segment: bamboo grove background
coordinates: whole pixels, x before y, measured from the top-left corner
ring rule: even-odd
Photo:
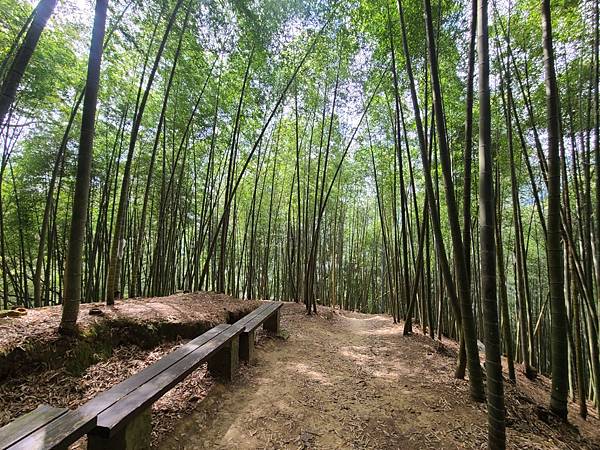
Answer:
[[[481,273],[477,197],[477,98],[473,103],[474,47],[471,3],[451,0],[428,1],[430,28],[424,26],[421,1],[357,0],[338,5],[304,1],[116,0],[110,1],[101,73],[89,203],[84,243],[81,301],[113,301],[115,297],[158,296],[181,291],[214,290],[238,297],[304,301],[309,312],[319,304],[366,312],[388,312],[397,320],[413,317],[432,338],[460,336],[454,299],[466,293],[472,300],[475,334],[483,341],[484,318],[479,281]],[[1,129],[0,202],[0,285],[3,307],[61,305],[72,205],[92,6],[84,1],[41,1],[52,12]],[[521,363],[528,376],[551,373],[551,319],[548,250],[548,131],[540,7],[535,1],[490,2],[491,131],[494,163],[496,263],[502,349],[510,361]],[[567,322],[569,391],[585,411],[585,397],[599,403],[598,303],[600,296],[600,176],[599,25],[597,0],[556,2],[552,7],[560,125],[561,241]],[[0,0],[0,79],[6,78],[17,50],[35,16],[34,6],[25,0]],[[436,110],[433,79],[438,78],[443,109]],[[438,56],[433,66],[428,50]]]

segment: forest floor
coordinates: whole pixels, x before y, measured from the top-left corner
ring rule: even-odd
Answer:
[[[361,314],[320,307],[318,316],[307,316],[302,305],[286,303],[283,308],[281,337],[274,337],[259,331],[255,365],[241,366],[233,383],[224,385],[211,379],[204,364],[153,405],[153,446],[165,450],[192,449],[478,449],[486,447],[486,406],[469,401],[467,381],[453,379],[457,343],[446,339],[443,344],[423,336],[416,325],[413,336],[403,337],[401,324],[393,324],[390,316]],[[186,335],[175,339],[162,335],[161,340],[144,347],[123,341],[106,355],[99,355],[79,373],[70,372],[65,364],[52,368],[42,363],[0,381],[0,426],[43,403],[74,408],[111,386],[139,371],[185,342]],[[505,384],[508,415],[508,441],[510,449],[600,449],[600,421],[594,410],[585,422],[577,416],[577,405],[570,403],[569,424],[557,424],[546,412],[550,383],[544,376],[530,382],[519,373],[517,386]],[[200,293],[120,302],[112,309],[104,307],[105,316],[88,316],[86,304],[82,311],[82,330],[89,332],[99,325],[120,326],[112,334],[124,334],[123,321],[131,327],[130,319],[157,335],[163,321],[178,330],[192,333],[189,323],[203,328],[234,320],[260,304],[214,294]],[[25,317],[0,320],[0,351],[27,338],[26,348],[44,348],[31,343],[32,335],[40,342],[55,343],[60,307],[30,311]],[[85,449],[85,437],[72,447]]]
[[[417,332],[409,337],[402,337],[402,326],[393,324],[389,316],[360,314],[321,308],[318,316],[306,316],[302,305],[285,304],[282,316],[283,338],[262,336],[257,346],[256,364],[242,368],[231,385],[215,384],[195,410],[178,424],[158,446],[164,450],[187,449],[430,449],[485,449],[487,429],[485,406],[469,401],[468,381],[453,379],[456,346],[451,340],[441,344]],[[600,422],[595,414],[585,422],[577,416],[576,405],[570,405],[570,424],[559,424],[547,415],[545,406],[549,396],[549,382],[544,376],[533,382],[519,376],[517,386],[507,385],[508,447],[514,449],[600,449]]]

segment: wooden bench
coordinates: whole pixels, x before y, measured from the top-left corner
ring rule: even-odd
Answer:
[[[208,361],[208,369],[211,374],[225,381],[230,381],[238,365],[240,357],[251,360],[254,348],[254,331],[262,322],[267,330],[278,333],[281,303],[272,302],[263,305],[232,325],[222,324],[215,327],[162,358],[133,376],[107,390],[73,411],[48,407],[26,419],[29,414],[18,419],[0,430],[0,436],[5,437],[1,432],[11,426],[11,440],[0,446],[0,449],[22,450],[45,449],[63,449],[88,433],[88,450],[96,450],[146,448],[150,447],[151,417],[151,405],[204,362]],[[243,355],[238,351],[243,348]]]
[[[212,329],[177,349],[133,376],[105,391],[75,410],[67,412],[42,426],[32,427],[24,423],[20,428],[26,427],[26,431],[19,440],[9,445],[0,447],[15,450],[52,449],[60,449],[65,448],[87,433],[94,431],[99,420],[104,419],[103,412],[111,412],[111,407],[183,360],[189,363],[188,357],[203,347],[208,356],[213,356],[214,360],[209,361],[209,366],[217,376],[224,365],[221,361],[229,352],[225,348],[230,340],[237,337],[239,333],[230,334],[232,330],[230,325],[222,324]],[[174,374],[177,369],[185,365],[185,362],[172,369],[168,374]],[[187,372],[178,379],[173,385],[194,369],[190,368]],[[216,340],[221,335],[228,329],[230,332]],[[202,361],[201,359],[194,367],[198,366]],[[160,379],[165,380],[166,375]]]
[[[88,449],[92,450],[101,449],[115,449],[150,448],[151,414],[151,405],[199,366],[204,361],[208,360],[208,370],[214,375],[226,381],[231,380],[238,363],[238,338],[241,331],[231,326],[223,324],[213,328],[221,331],[212,338],[151,379],[140,385],[134,390],[109,406],[98,415],[96,427],[88,435]]]

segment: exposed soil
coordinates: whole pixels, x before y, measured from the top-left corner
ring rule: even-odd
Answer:
[[[69,373],[79,375],[88,367],[111,356],[114,348],[133,345],[146,349],[152,349],[163,343],[181,338],[193,338],[220,323],[232,323],[258,306],[258,301],[243,301],[221,294],[201,292],[171,295],[167,297],[128,299],[109,307],[96,303],[81,305],[78,324],[80,333],[74,337],[61,336],[58,332],[61,314],[61,306],[30,309],[25,316],[0,318],[0,380],[19,377],[24,373],[43,373],[51,369],[66,368]],[[100,315],[89,315],[91,309],[99,310]]]
[[[206,448],[213,449],[431,449],[486,448],[486,420],[485,405],[471,403],[468,394],[468,382],[452,378],[455,359],[455,344],[442,345],[418,333],[403,338],[401,325],[394,325],[388,316],[340,312],[321,307],[320,315],[307,317],[301,305],[285,304],[282,317],[283,338],[261,338],[257,346],[257,360],[254,366],[243,368],[231,385],[215,384],[195,410],[178,424],[174,431],[165,436],[159,447],[165,450]],[[571,405],[570,424],[559,424],[547,415],[545,406],[549,396],[549,381],[542,377],[533,383],[520,376],[516,387],[507,384],[508,446],[512,449],[600,449],[600,422],[595,414],[585,422],[577,417],[576,405]]]

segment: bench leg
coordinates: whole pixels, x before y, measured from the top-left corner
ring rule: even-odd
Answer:
[[[273,314],[264,322],[263,327],[265,330],[273,333],[277,335],[279,335],[280,329],[280,309],[279,309]]]
[[[233,378],[233,375],[239,364],[239,336],[236,336],[230,340],[228,344],[221,349],[210,358],[208,362],[208,371],[214,376],[221,379],[226,382],[231,382]]]
[[[241,361],[244,361],[249,364],[252,364],[254,360],[255,336],[255,331],[253,330],[247,333],[243,332],[240,336],[239,347],[239,357]]]
[[[93,433],[88,434],[87,450],[138,450],[149,449],[151,445],[151,432],[152,428],[151,421],[151,407],[149,407],[137,416],[115,435],[109,438],[104,437]]]

